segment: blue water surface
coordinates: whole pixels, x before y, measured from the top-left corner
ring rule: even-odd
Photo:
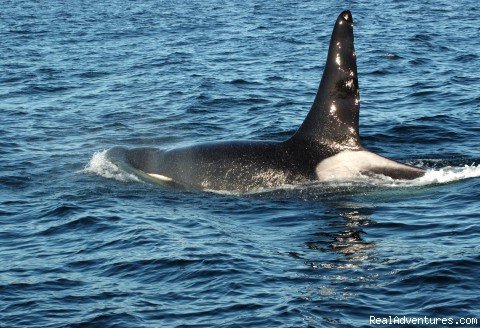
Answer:
[[[465,170],[478,170],[480,146],[480,24],[478,1],[361,1],[343,2],[311,1],[48,1],[3,0],[0,12],[0,326],[7,327],[342,327],[369,326],[370,316],[479,318],[480,238],[480,178],[463,179]],[[337,15],[346,8],[353,12],[361,99],[361,133],[365,146],[387,157],[433,169],[458,168],[456,177],[448,182],[405,187],[284,190],[246,195],[166,190],[158,186],[128,179],[91,159],[112,146],[172,148],[201,142],[236,139],[283,140],[294,133],[310,108],[323,70],[330,36]]]

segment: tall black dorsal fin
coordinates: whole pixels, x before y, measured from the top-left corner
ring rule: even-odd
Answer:
[[[313,104],[309,113],[299,129],[292,139],[304,139],[325,145],[333,148],[344,149],[354,149],[360,146],[358,123],[359,119],[359,91],[357,75],[356,57],[354,48],[353,21],[352,14],[348,10],[341,13],[337,19],[332,33],[327,60],[322,78]]]

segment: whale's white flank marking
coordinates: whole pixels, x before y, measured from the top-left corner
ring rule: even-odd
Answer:
[[[146,173],[150,176],[157,179],[164,181],[173,181],[173,179],[166,176],[160,175],[158,174],[148,173]]]
[[[407,166],[385,158],[368,151],[343,151],[335,155],[322,160],[316,167],[316,174],[319,180],[323,181],[340,180],[345,180],[360,175],[362,172],[373,171],[377,168],[405,169]]]

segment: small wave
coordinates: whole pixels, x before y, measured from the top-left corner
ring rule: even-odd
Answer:
[[[109,161],[106,157],[107,150],[102,150],[104,151],[95,152],[92,157],[89,163],[85,167],[83,171],[87,173],[92,173],[106,178],[113,179],[123,182],[128,182],[135,181],[137,182],[142,181],[134,175],[126,172],[122,170],[117,166]]]
[[[388,53],[384,55],[388,58],[387,59],[393,60],[397,60],[402,59],[404,58],[400,56],[392,53]]]
[[[109,73],[104,71],[86,71],[84,72],[83,72],[76,74],[77,77],[89,79],[97,78],[109,75]]]
[[[235,85],[260,85],[262,84],[256,81],[250,81],[243,79],[235,79],[231,81],[228,83]]]

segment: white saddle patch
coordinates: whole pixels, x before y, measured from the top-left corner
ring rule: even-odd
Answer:
[[[399,170],[407,168],[407,166],[385,158],[368,151],[343,151],[331,157],[324,159],[317,165],[315,170],[318,179],[322,181],[341,180],[346,180],[359,175],[364,172],[373,171],[382,168],[399,169]]]

